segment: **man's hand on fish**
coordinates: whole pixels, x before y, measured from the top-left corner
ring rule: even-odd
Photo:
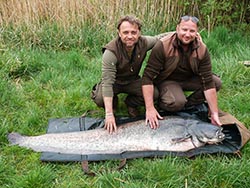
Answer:
[[[148,125],[149,123],[150,128],[155,129],[159,128],[159,119],[163,119],[162,115],[161,117],[160,115],[154,107],[152,108],[151,108],[147,110],[146,111],[146,125]]]
[[[112,133],[117,131],[117,128],[115,118],[113,114],[109,116],[106,116],[105,119],[105,123],[104,127],[111,135]]]
[[[222,124],[219,119],[218,113],[211,113],[211,122],[214,126],[215,125],[221,126]]]

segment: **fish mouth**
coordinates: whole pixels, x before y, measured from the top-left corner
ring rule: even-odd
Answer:
[[[216,144],[220,143],[225,139],[225,135],[224,134],[220,134],[217,138],[210,139],[205,143],[212,144]]]
[[[217,144],[222,142],[225,138],[225,134],[221,132],[217,132],[216,137],[208,138],[204,138],[202,139],[204,143],[211,144]]]

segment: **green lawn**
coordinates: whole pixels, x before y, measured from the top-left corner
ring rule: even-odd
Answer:
[[[34,49],[22,47],[16,48],[7,47],[1,48],[0,55],[0,117],[1,121],[0,130],[0,187],[23,188],[35,188],[54,187],[58,188],[97,187],[122,187],[139,188],[143,187],[152,188],[161,187],[168,188],[213,188],[248,188],[250,181],[250,147],[248,143],[242,150],[242,159],[230,154],[207,155],[198,156],[194,159],[188,159],[184,157],[169,157],[149,159],[137,159],[129,160],[125,168],[121,171],[113,170],[118,166],[118,161],[90,162],[90,168],[98,175],[94,177],[89,177],[83,174],[80,163],[76,162],[66,163],[44,163],[40,161],[40,154],[17,146],[9,146],[6,136],[8,132],[14,131],[29,135],[38,135],[46,132],[49,118],[76,117],[89,110],[97,110],[97,116],[103,116],[103,110],[96,107],[89,97],[93,85],[101,78],[101,54],[89,55],[83,49],[54,50]],[[217,29],[208,38],[204,33],[204,40],[210,50],[213,64],[213,69],[216,74],[220,75],[224,85],[218,95],[219,99],[219,105],[221,109],[234,115],[248,127],[250,127],[250,67],[243,66],[240,62],[246,60],[250,60],[250,53],[249,40],[239,35],[232,33],[222,37],[220,35],[224,29]],[[121,104],[117,114],[127,116],[125,106]]]

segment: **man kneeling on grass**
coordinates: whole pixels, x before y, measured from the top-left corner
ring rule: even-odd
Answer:
[[[157,120],[162,118],[156,109],[154,105],[153,95],[154,91],[154,85],[159,89],[159,95],[158,104],[160,109],[167,111],[174,112],[197,105],[201,104],[205,101],[208,103],[210,115],[211,115],[211,123],[217,125],[221,125],[218,115],[217,94],[216,92],[221,88],[221,82],[220,78],[212,73],[210,56],[207,48],[203,42],[198,38],[198,18],[191,16],[182,16],[176,28],[176,32],[173,33],[164,37],[157,42],[153,48],[142,78],[142,87],[146,109],[146,123],[149,123],[150,127],[154,129],[158,127],[160,122]],[[193,93],[186,98],[184,91],[192,91]]]
[[[111,41],[103,48],[102,67],[102,75],[101,82],[95,85],[92,92],[92,98],[97,105],[105,108],[105,128],[111,133],[116,131],[116,123],[114,114],[118,101],[118,94],[123,93],[127,94],[125,101],[128,110],[128,114],[132,117],[135,117],[139,115],[138,109],[135,107],[144,106],[144,101],[142,91],[141,78],[139,74],[143,62],[148,51],[151,50],[160,37],[169,34],[167,33],[158,35],[154,37],[150,36],[141,36],[141,24],[139,20],[132,16],[125,16],[119,20],[117,28],[118,37]],[[155,100],[158,95],[156,89],[154,95]]]

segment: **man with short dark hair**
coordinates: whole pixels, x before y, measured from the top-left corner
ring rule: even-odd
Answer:
[[[175,30],[177,31],[160,39],[153,48],[142,78],[142,87],[146,109],[146,123],[149,123],[151,128],[156,129],[159,125],[158,119],[162,119],[161,115],[159,114],[154,105],[153,95],[154,89],[154,85],[159,89],[159,95],[158,104],[160,109],[171,112],[179,111],[202,103],[206,101],[208,104],[211,117],[211,123],[217,125],[221,125],[218,115],[217,92],[221,86],[221,82],[220,78],[213,74],[211,69],[212,67],[209,53],[207,48],[203,42],[197,37],[198,31],[198,18],[189,15],[181,17],[181,18]],[[186,97],[185,91],[190,91],[194,92],[190,96]]]
[[[158,38],[163,36],[164,34],[155,37],[149,36],[141,36],[141,24],[139,20],[133,16],[125,16],[119,20],[117,28],[118,37],[111,41],[103,48],[102,67],[102,75],[101,82],[94,87],[92,93],[92,98],[97,105],[105,108],[105,128],[111,133],[116,131],[116,123],[114,113],[114,109],[116,109],[119,93],[123,93],[127,94],[125,101],[130,116],[135,118],[138,114],[138,111],[136,107],[145,105],[142,92],[141,78],[139,74],[143,62],[148,51],[152,49],[152,48],[158,40]],[[154,98],[158,97],[157,90],[155,90]]]

